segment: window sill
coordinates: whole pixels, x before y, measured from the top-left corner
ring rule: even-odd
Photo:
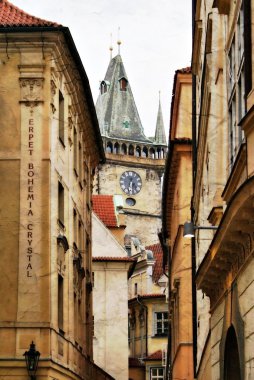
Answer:
[[[153,338],[164,338],[168,336],[168,334],[166,333],[162,334],[156,334],[151,337]]]

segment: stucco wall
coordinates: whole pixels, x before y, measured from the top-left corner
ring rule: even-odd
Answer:
[[[100,263],[96,262],[93,267],[94,273],[94,288],[93,292],[94,296],[94,337],[93,341],[94,345],[94,359],[95,363],[104,369],[116,379],[121,380],[128,380],[128,374],[128,306],[127,270],[124,263]]]

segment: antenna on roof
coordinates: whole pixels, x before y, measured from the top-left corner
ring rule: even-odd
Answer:
[[[159,103],[161,100],[161,91],[159,89]]]
[[[117,42],[118,46],[118,55],[120,55],[120,46],[122,42],[121,43],[120,36],[120,27],[118,27],[118,38]]]
[[[110,54],[110,60],[112,60],[112,53],[113,49],[112,42],[112,32],[110,35],[110,48],[109,46]]]

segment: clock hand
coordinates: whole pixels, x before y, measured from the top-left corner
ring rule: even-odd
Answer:
[[[129,184],[129,190],[131,194],[132,192],[133,186],[133,182],[131,178]]]

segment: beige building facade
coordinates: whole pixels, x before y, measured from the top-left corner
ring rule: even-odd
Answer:
[[[117,229],[117,217],[115,211],[113,200],[113,196],[107,196],[93,195],[93,201],[92,234],[93,270],[93,313],[94,323],[93,346],[93,355],[95,363],[116,379],[121,380],[128,380],[128,356],[129,352],[128,339],[128,280],[135,267],[135,259],[128,257],[126,251],[114,236],[115,231],[122,228],[120,225]]]
[[[195,1],[194,21],[195,25],[193,57],[192,65],[195,83],[193,96],[196,103],[194,123],[197,145],[197,165],[194,169],[195,181],[193,200],[193,221],[196,226],[214,227],[218,230],[196,230],[195,236],[197,273],[196,277],[197,293],[197,360],[196,375],[198,379],[226,379],[235,380],[254,379],[253,363],[254,331],[253,325],[254,315],[253,238],[252,219],[253,213],[253,88],[253,1],[234,1],[214,0],[216,1]]]
[[[162,264],[162,250],[159,243],[150,246],[145,249],[138,249],[139,252],[132,256],[138,260],[134,271],[129,281],[129,378],[133,380],[161,380],[165,375],[165,358],[168,334],[168,305],[166,302],[166,276],[163,271]]]
[[[169,336],[166,372],[166,378],[177,379],[194,379],[193,356],[193,320],[192,293],[193,289],[192,280],[192,263],[191,240],[183,238],[183,227],[185,222],[191,219],[190,205],[192,193],[192,120],[191,116],[192,84],[192,76],[190,67],[176,71],[174,81],[169,138],[169,153],[167,157],[163,187],[163,222],[162,233],[164,244],[164,266],[168,265],[169,321]]]
[[[0,78],[1,96],[0,161],[0,218],[2,245],[1,251],[0,328],[1,345],[0,354],[0,379],[27,379],[28,375],[23,355],[33,340],[40,355],[37,375],[42,379],[89,379],[112,378],[93,363],[92,336],[91,210],[91,189],[95,167],[104,157],[98,124],[87,77],[68,28],[29,15],[5,0],[0,2]]]

